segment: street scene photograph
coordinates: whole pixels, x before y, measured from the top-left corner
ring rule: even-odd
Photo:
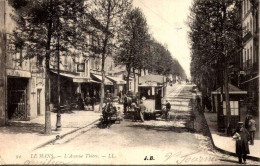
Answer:
[[[0,0],[0,165],[260,165],[259,102],[260,0]]]

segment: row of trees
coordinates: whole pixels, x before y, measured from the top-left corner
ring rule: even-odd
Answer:
[[[221,94],[225,91],[225,96],[227,115],[227,119],[226,123],[227,129],[229,129],[231,112],[230,111],[228,82],[230,82],[229,77],[229,66],[233,59],[234,58],[239,58],[239,53],[242,48],[242,30],[240,10],[241,6],[240,1],[234,0],[213,0],[209,1],[205,0],[195,0],[190,10],[190,15],[188,23],[190,29],[189,36],[191,44],[191,75],[196,83],[202,91],[204,95],[221,86]]]
[[[158,42],[154,39],[152,37],[149,33],[147,24],[146,19],[142,12],[139,8],[134,8],[127,13],[123,21],[122,29],[120,32],[121,37],[119,43],[119,47],[118,52],[115,57],[115,62],[120,65],[121,64],[125,65],[128,73],[127,78],[127,86],[129,86],[129,77],[132,71],[134,77],[134,81],[136,81],[135,75],[137,70],[141,73],[142,69],[148,69],[150,72],[158,74],[166,75],[170,74],[179,75],[186,78],[186,75],[183,69],[177,60],[173,58],[167,47]],[[127,91],[130,88],[127,87]]]
[[[162,45],[153,39],[148,32],[148,26],[145,18],[140,9],[136,8],[133,9],[131,0],[91,0],[93,1],[80,0],[9,0],[9,2],[14,9],[14,13],[13,18],[17,24],[12,41],[17,51],[26,49],[26,54],[25,58],[37,57],[45,60],[45,105],[46,109],[45,118],[45,133],[51,133],[50,110],[49,104],[50,98],[49,82],[50,64],[51,57],[70,56],[74,59],[78,58],[83,55],[84,57],[95,56],[101,57],[101,69],[102,77],[100,111],[103,105],[104,93],[104,67],[106,56],[113,56],[116,63],[126,65],[128,73],[128,83],[131,72],[135,73],[135,70],[147,69],[159,74],[171,74],[186,75],[177,60],[173,59],[169,51]],[[89,42],[89,35],[97,41],[95,42]]]

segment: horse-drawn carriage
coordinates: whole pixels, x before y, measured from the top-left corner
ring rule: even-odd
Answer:
[[[111,101],[112,100],[108,100],[108,101],[102,111],[101,124],[103,125],[107,125],[107,127],[111,127],[109,126],[114,122],[118,121],[119,124],[122,120],[122,116],[121,118],[120,113],[119,111],[120,107],[117,108]]]

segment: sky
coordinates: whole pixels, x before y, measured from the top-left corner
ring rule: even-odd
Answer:
[[[188,32],[188,27],[185,22],[186,22],[189,12],[189,8],[192,4],[192,0],[133,0],[134,7],[140,7],[146,17],[149,28],[149,31],[155,39],[164,45],[167,45],[168,49],[171,53],[173,57],[177,59],[185,71],[189,79],[190,77],[190,62],[191,60],[190,55],[190,51],[188,41],[188,37],[187,30]]]

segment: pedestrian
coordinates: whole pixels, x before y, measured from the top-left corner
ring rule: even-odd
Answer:
[[[169,112],[171,108],[171,105],[168,101],[167,99],[166,104],[166,110],[165,114],[166,122],[168,120]]]
[[[201,104],[201,100],[199,96],[197,94],[196,99],[196,105],[198,112],[201,112],[202,111]]]
[[[205,95],[203,95],[202,100],[202,109],[201,107],[202,111],[203,113],[205,110],[206,105],[207,101],[207,96]]]
[[[238,122],[238,128],[237,128],[233,137],[235,140],[236,138],[236,154],[238,155],[239,163],[242,163],[242,158],[244,162],[245,164],[246,162],[247,154],[251,153],[249,152],[249,148],[248,141],[250,140],[250,136],[248,132],[244,127],[243,122]]]
[[[211,100],[209,96],[207,94],[206,99],[206,107],[208,110],[208,112],[211,112],[212,108]]]
[[[245,127],[248,131],[249,127],[249,118],[250,114],[249,116],[249,111],[248,111],[245,118]]]
[[[122,93],[122,91],[119,91],[118,95],[119,99],[119,103],[121,103]]]
[[[251,139],[251,145],[254,145],[254,141],[256,129],[256,123],[252,116],[250,114],[249,119],[249,131]]]
[[[77,102],[79,110],[84,110],[84,105],[83,100],[80,93],[78,93]]]
[[[91,99],[92,110],[94,111],[95,104],[96,102],[96,98],[93,96]]]
[[[137,121],[138,118],[137,117],[138,112],[136,103],[134,102],[133,101],[131,105],[132,117],[132,121]]]
[[[123,105],[124,109],[124,113],[125,115],[127,111],[128,101],[126,93],[123,98]]]
[[[139,106],[140,112],[140,118],[143,123],[144,121],[144,113],[146,109],[146,107],[144,105],[142,99],[140,102],[140,108]]]

